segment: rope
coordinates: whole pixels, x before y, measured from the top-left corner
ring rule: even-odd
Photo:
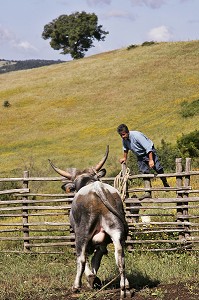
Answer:
[[[91,296],[87,298],[87,300],[91,299],[102,291],[114,281],[121,275],[120,273],[116,276],[110,281],[99,290],[91,295]]]
[[[126,197],[127,187],[127,182],[129,177],[130,171],[130,169],[126,167],[125,169],[125,173],[122,169],[120,172],[115,178],[114,181],[114,187],[119,191],[121,195],[122,201],[124,201]]]

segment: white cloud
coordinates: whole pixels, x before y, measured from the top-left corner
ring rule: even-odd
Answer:
[[[148,34],[149,38],[154,41],[161,42],[161,41],[165,42],[171,40],[172,36],[173,36],[171,30],[167,27],[163,25],[162,26],[151,29],[149,33]]]
[[[0,27],[0,43],[3,42],[5,43],[7,40],[7,42],[12,41],[15,37],[13,33],[7,29],[2,27],[1,25]]]
[[[104,13],[104,18],[118,18],[129,19],[133,21],[135,20],[135,16],[125,11],[117,10],[114,10],[110,11],[105,14]]]
[[[87,4],[91,6],[96,6],[94,5],[103,4],[110,5],[112,0],[87,0]]]
[[[32,50],[30,51],[34,50],[32,51],[37,51],[37,48],[36,48],[29,43],[30,42],[24,41],[19,41],[18,43],[16,42],[13,43],[14,47],[19,49],[27,51]]]
[[[194,1],[192,0],[180,0],[180,2],[183,2],[181,3],[185,2]]]
[[[7,47],[18,49],[18,50],[23,52],[24,51],[28,52],[29,51],[37,51],[37,48],[32,45],[27,41],[22,41],[16,37],[16,35],[11,31],[7,29],[0,26],[0,44],[5,45],[9,46]]]
[[[159,8],[166,3],[167,0],[131,0],[132,5],[137,6],[144,6],[144,5],[146,6],[154,9]]]
[[[188,23],[192,24],[196,24],[199,23],[199,19],[191,19],[193,20],[189,20]]]

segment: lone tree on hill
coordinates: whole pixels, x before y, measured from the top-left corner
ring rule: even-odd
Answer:
[[[62,49],[61,54],[70,54],[73,59],[77,59],[85,57],[85,52],[93,46],[93,42],[95,39],[99,41],[104,41],[105,37],[109,32],[102,30],[102,25],[98,25],[98,17],[94,13],[90,14],[84,12],[76,12],[70,15],[61,15],[56,19],[49,23],[44,26],[44,30],[42,34],[43,39],[51,39],[50,44],[53,49],[58,50]]]

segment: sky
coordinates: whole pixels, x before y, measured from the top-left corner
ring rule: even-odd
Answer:
[[[41,37],[45,25],[64,14],[69,15],[75,12],[95,13],[98,17],[98,25],[102,25],[104,30],[109,32],[104,41],[95,41],[94,46],[87,52],[86,56],[109,51],[126,47],[133,44],[139,45],[146,41],[167,42],[184,41],[195,40],[199,39],[199,0],[0,0],[0,59],[11,60],[43,59],[46,60],[62,60],[67,61],[72,59],[69,55],[60,54],[60,50],[53,50],[49,44],[50,40],[45,40]]]

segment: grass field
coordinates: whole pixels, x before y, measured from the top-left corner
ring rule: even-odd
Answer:
[[[86,300],[94,292],[82,290],[82,292],[75,297],[71,292],[71,288],[75,275],[75,257],[67,251],[65,256],[51,255],[46,256],[42,255],[25,255],[1,254],[0,261],[0,300],[24,300],[79,299]],[[197,299],[197,295],[193,298],[190,296],[195,294],[198,290],[196,285],[199,280],[198,258],[197,255],[181,254],[143,254],[130,254],[126,253],[126,263],[127,275],[132,289],[139,291],[143,298],[134,297],[131,299],[150,299],[151,294],[153,299],[168,299],[163,297],[169,293],[169,291],[161,288],[161,285],[176,284],[185,284],[189,289],[189,293],[184,295],[183,299]],[[104,285],[118,275],[118,271],[116,267],[112,250],[111,250],[108,256],[104,257],[99,272],[99,276]],[[103,298],[101,294],[91,299],[118,299],[113,297],[114,290],[118,285],[118,279],[111,285],[112,291],[112,298]],[[83,282],[85,289],[85,278]],[[173,298],[173,300],[183,298]],[[188,294],[191,298],[187,298]]]
[[[162,139],[175,144],[177,138],[198,128],[198,116],[184,119],[180,113],[182,101],[191,102],[199,98],[199,41],[188,41],[190,42],[161,43],[149,46],[139,46],[132,50],[120,49],[78,60],[31,70],[12,72],[0,75],[0,115],[1,147],[0,151],[1,167],[1,176],[21,176],[23,169],[31,169],[44,175],[55,175],[48,165],[48,157],[62,168],[73,166],[82,168],[91,165],[95,165],[104,154],[107,144],[111,145],[107,170],[113,168],[120,167],[118,161],[122,151],[120,138],[116,132],[116,127],[121,123],[127,123],[129,128],[142,131],[152,139],[159,146]],[[4,107],[4,101],[9,101],[11,107]]]

